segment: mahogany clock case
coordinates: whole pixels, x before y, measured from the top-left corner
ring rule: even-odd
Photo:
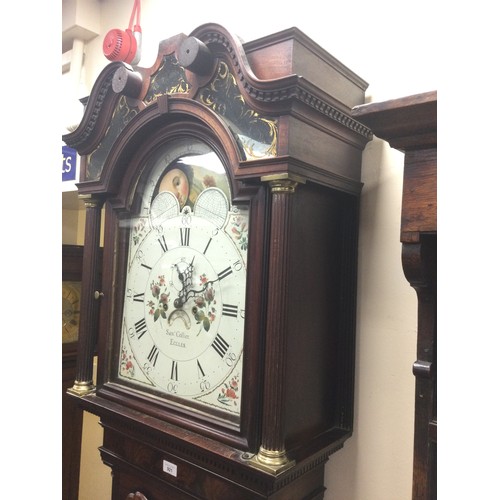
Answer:
[[[89,198],[85,239],[89,254],[97,250],[101,207],[105,206],[102,294],[88,306],[99,311],[97,326],[90,321],[79,341],[81,346],[98,338],[97,387],[79,396],[81,406],[99,416],[104,429],[102,460],[113,469],[113,498],[120,498],[134,490],[153,498],[262,498],[284,499],[323,498],[323,465],[352,433],[353,419],[357,251],[361,153],[372,132],[349,115],[352,107],[363,102],[367,83],[295,28],[244,44],[218,24],[207,24],[195,29],[189,37],[181,34],[162,41],[157,60],[151,68],[135,68],[116,62],[107,66],[95,82],[81,125],[63,139],[82,155],[80,196]],[[205,143],[217,155],[229,180],[232,206],[249,206],[246,296],[244,327],[241,409],[238,418],[229,418],[227,413],[187,403],[155,390],[142,389],[119,378],[120,339],[126,283],[129,230],[126,222],[137,208],[140,182],[148,176],[152,158],[165,146],[188,138]],[[82,288],[90,287],[95,273],[90,259]],[[88,360],[81,356],[82,374],[90,370]]]
[[[247,441],[248,429],[256,419],[250,408],[257,408],[258,393],[251,390],[258,387],[258,371],[255,367],[262,340],[259,333],[262,328],[261,318],[264,299],[259,292],[263,287],[261,272],[263,258],[262,245],[265,226],[263,204],[265,197],[264,188],[257,186],[243,189],[242,185],[234,181],[234,177],[229,169],[231,183],[238,203],[250,204],[251,208],[250,226],[257,228],[249,241],[248,304],[252,304],[251,313],[245,316],[245,339],[254,339],[244,345],[245,354],[244,375],[246,395],[242,397],[241,426],[238,419],[228,418],[228,414],[217,411],[200,411],[178,403],[174,398],[154,397],[154,391],[146,397],[131,386],[117,379],[116,375],[119,371],[120,357],[119,342],[126,284],[125,280],[128,251],[129,228],[121,228],[121,221],[133,207],[126,207],[126,201],[132,199],[131,189],[137,185],[138,175],[146,175],[142,168],[157,149],[180,137],[185,138],[201,139],[217,151],[224,164],[231,165],[219,141],[209,129],[192,120],[180,120],[178,116],[175,121],[162,123],[159,133],[152,129],[141,131],[140,148],[131,158],[126,171],[121,175],[122,183],[116,197],[109,203],[106,212],[106,237],[117,242],[115,253],[116,269],[105,269],[104,288],[114,282],[114,295],[102,302],[103,316],[113,318],[106,328],[114,333],[112,339],[108,339],[102,352],[106,353],[99,374],[105,382],[98,390],[98,394],[126,405],[145,414],[180,425],[184,428],[193,430],[246,449],[250,446]],[[105,308],[109,302],[117,305],[108,313]],[[105,263],[107,258],[105,247]],[[155,124],[154,129],[160,128]]]
[[[286,315],[288,329],[287,391],[289,440],[288,448],[296,443],[307,442],[331,428],[348,428],[352,420],[349,380],[345,379],[345,365],[352,355],[353,341],[350,334],[352,327],[354,272],[349,262],[356,253],[355,227],[357,223],[357,197],[342,192],[334,193],[322,186],[307,183],[295,192],[288,216],[293,223],[289,244],[287,289],[280,292],[288,296]],[[106,382],[98,387],[97,394],[128,406],[140,412],[216,438],[244,450],[255,449],[258,443],[258,416],[262,411],[259,405],[264,374],[262,364],[265,325],[263,321],[266,301],[266,279],[269,239],[269,196],[264,187],[255,183],[242,184],[234,181],[234,175],[229,171],[236,199],[251,205],[250,226],[255,229],[249,238],[248,298],[247,303],[245,357],[244,377],[246,393],[242,398],[241,426],[225,421],[215,412],[205,415],[199,412],[192,414],[189,409],[163,399],[146,398],[130,387],[118,383],[115,376],[120,362],[119,339],[125,283],[128,230],[120,230],[120,221],[126,209],[126,200],[131,199],[130,189],[137,184],[137,177],[151,152],[168,140],[169,135],[192,134],[212,144],[216,150],[223,151],[211,131],[189,121],[184,123],[177,120],[171,124],[163,124],[161,132],[153,134],[146,130],[140,140],[141,149],[133,155],[126,170],[119,176],[123,179],[118,195],[109,203],[106,213],[106,238],[118,244],[112,248],[116,269],[105,268],[103,288],[113,290],[113,295],[103,298],[101,315],[112,320],[103,328],[114,332],[111,340],[102,336],[99,351],[105,353],[100,365],[99,379]],[[328,331],[328,336],[314,336],[315,331]],[[106,309],[108,303],[120,304],[111,310]],[[109,262],[106,247],[103,261]],[[222,155],[225,165],[232,164]]]

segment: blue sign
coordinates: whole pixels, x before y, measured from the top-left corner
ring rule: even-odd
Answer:
[[[77,151],[74,149],[67,146],[62,146],[62,181],[76,181],[76,169]]]

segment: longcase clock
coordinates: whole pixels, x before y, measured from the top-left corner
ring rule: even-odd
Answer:
[[[84,265],[77,378],[70,392],[86,410],[99,415],[104,431],[101,459],[113,470],[113,499],[137,498],[158,499],[284,499],[323,498],[324,463],[352,434],[353,410],[357,246],[361,153],[372,133],[350,116],[351,108],[364,102],[365,82],[295,27],[245,44],[219,25],[206,23],[188,35],[176,35],[161,42],[155,64],[148,69],[117,62],[107,65],[94,84],[81,125],[63,139],[82,155],[82,177],[77,187],[87,209]],[[105,212],[102,288],[97,285],[94,253],[98,245],[102,206]],[[98,373],[95,387],[92,380],[90,346],[98,339]]]

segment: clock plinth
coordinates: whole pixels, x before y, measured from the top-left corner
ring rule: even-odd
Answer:
[[[205,24],[188,36],[182,34],[163,41],[153,67],[132,69],[117,62],[107,66],[96,81],[81,125],[63,139],[83,154],[79,195],[98,200],[87,219],[85,246],[90,256],[98,247],[100,202],[106,209],[102,287],[98,289],[90,272],[84,288],[89,292],[86,329],[80,340],[79,361],[86,381],[93,352],[90,347],[97,337],[98,367],[96,389],[77,381],[71,392],[84,408],[99,416],[104,430],[102,460],[113,469],[113,496],[119,498],[141,494],[149,498],[191,498],[296,500],[323,497],[323,468],[330,454],[339,449],[352,433],[353,411],[356,292],[356,261],[361,154],[372,133],[349,115],[353,105],[362,103],[367,83],[295,28],[244,44],[218,24]]]

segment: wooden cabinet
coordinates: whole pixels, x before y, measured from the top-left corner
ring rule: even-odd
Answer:
[[[76,374],[77,344],[72,334],[73,330],[79,331],[77,322],[79,303],[74,308],[72,302],[79,302],[78,297],[74,295],[71,288],[66,289],[63,287],[62,326],[63,330],[62,357],[62,498],[69,500],[78,500],[81,441],[83,414],[82,410],[75,400],[67,395],[67,389],[73,386]],[[62,245],[62,281],[70,286],[76,285],[81,282],[83,247],[74,245]],[[65,323],[72,322],[69,328],[65,329]]]
[[[436,368],[437,354],[436,298],[437,272],[436,246],[437,240],[437,92],[429,92],[380,103],[374,103],[358,106],[353,109],[353,116],[372,129],[374,134],[405,154],[402,196],[401,228],[402,264],[406,278],[417,293],[418,303],[418,325],[416,359],[412,368],[416,379],[413,478],[413,500],[432,500],[436,498],[437,414]]]
[[[81,290],[84,247],[77,245],[62,245],[62,373],[62,497],[66,500],[78,500],[79,488],[81,445],[83,418],[83,411],[77,400],[69,396],[67,391],[72,388],[77,376],[77,359],[78,339],[80,327],[81,303]],[[102,257],[102,252],[99,248],[96,254],[99,262],[97,268],[99,281],[101,278],[101,271],[100,264]]]

